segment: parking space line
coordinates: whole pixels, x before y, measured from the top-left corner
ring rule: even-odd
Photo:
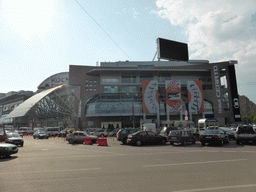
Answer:
[[[99,170],[102,168],[88,168],[84,169],[74,169],[58,170],[42,171],[43,170],[37,171],[30,171],[18,172],[14,172],[0,173],[0,175],[8,175],[23,174],[38,173],[50,173],[65,172],[80,171],[88,171]]]
[[[197,162],[181,163],[165,164],[148,165],[146,165],[142,166],[145,167],[154,167],[167,166],[171,166],[182,165],[186,165],[201,164],[216,163],[231,162],[240,161],[244,161],[249,159],[235,159],[233,160],[227,160],[211,161]]]
[[[219,190],[226,189],[241,188],[252,187],[256,187],[256,184],[250,184],[248,185],[244,185],[228,186],[219,187],[209,188],[193,189],[186,190],[174,191],[172,192],[193,192],[206,191]]]

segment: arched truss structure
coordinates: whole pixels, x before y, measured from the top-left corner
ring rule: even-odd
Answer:
[[[24,117],[24,116],[38,120],[42,120],[54,118],[60,118],[62,119],[68,117],[77,117],[78,106],[79,104],[79,99],[75,95],[75,88],[77,87],[66,85],[61,85],[56,87],[48,89],[37,94],[31,97],[22,103],[11,112],[6,118]]]

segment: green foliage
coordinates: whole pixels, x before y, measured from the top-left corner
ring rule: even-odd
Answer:
[[[247,116],[245,115],[241,117],[242,122],[248,123],[246,122],[251,123],[255,123],[256,125],[256,115]]]

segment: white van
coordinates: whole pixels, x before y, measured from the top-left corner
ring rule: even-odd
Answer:
[[[211,126],[212,127],[218,127],[218,120],[215,118],[206,118],[202,119],[199,119],[198,121],[199,135],[200,135],[204,132],[206,128]]]
[[[145,131],[151,131],[156,133],[156,124],[154,123],[144,123],[142,126],[142,130]]]
[[[32,127],[20,127],[18,130],[24,134],[32,134],[33,132]]]
[[[64,129],[61,127],[57,127],[59,126],[55,127],[47,127],[44,129],[46,133],[50,136],[57,136],[60,131]]]

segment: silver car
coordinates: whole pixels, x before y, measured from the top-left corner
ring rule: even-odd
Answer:
[[[97,136],[89,135],[85,132],[83,131],[74,131],[76,132],[69,133],[66,138],[66,139],[70,144],[77,143],[83,143],[85,138],[90,138],[92,139],[92,143],[96,143],[98,138]]]

